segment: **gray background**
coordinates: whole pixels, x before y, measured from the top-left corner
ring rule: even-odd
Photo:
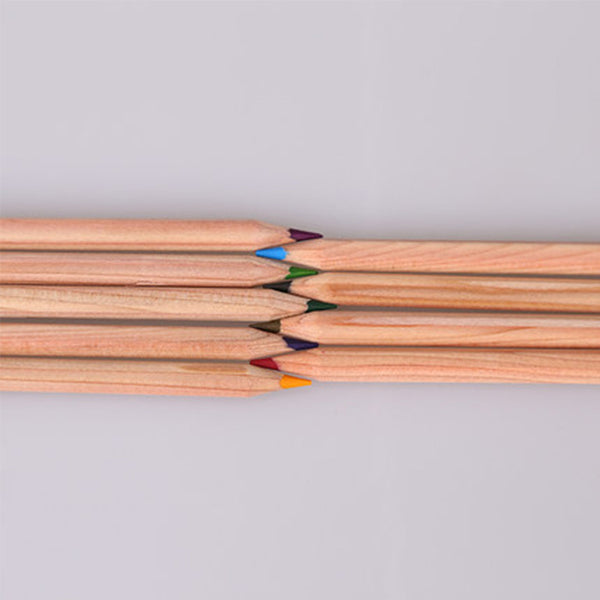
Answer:
[[[94,217],[254,218],[346,237],[458,238],[599,241],[600,71],[600,3],[392,3],[8,2],[3,4],[2,103],[2,212],[3,216]],[[308,388],[247,400],[4,394],[2,398],[2,591],[4,600],[207,599],[559,599],[596,600],[600,595],[600,400],[597,386],[542,386],[317,384]]]

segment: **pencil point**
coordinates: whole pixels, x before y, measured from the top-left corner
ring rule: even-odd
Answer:
[[[291,280],[282,281],[273,283],[268,283],[261,286],[265,289],[270,289],[286,293],[289,293],[292,282]]]
[[[250,327],[263,331],[271,333],[279,333],[281,326],[281,320],[273,320],[273,321],[257,323],[258,324],[251,324]]]
[[[291,266],[288,273],[284,279],[295,279],[303,277],[310,276],[318,274],[318,271],[313,269],[308,269],[299,267]]]
[[[337,308],[336,304],[329,303],[316,300],[309,300],[307,304],[307,308],[306,313],[310,313],[311,312],[328,310]]]
[[[283,375],[280,381],[280,387],[284,389],[288,389],[298,387],[311,385],[311,381],[306,379],[296,377],[288,375]]]
[[[258,250],[255,252],[256,256],[260,257],[273,259],[278,260],[283,260],[287,257],[287,252],[284,248],[280,246],[280,247],[267,248]]]
[[[283,336],[283,339],[289,348],[295,351],[307,350],[318,347],[318,343],[298,339],[286,336]]]
[[[323,238],[322,234],[300,230],[295,228],[291,228],[288,230],[291,237],[297,242],[313,239]]]
[[[279,370],[279,367],[273,358],[265,358],[261,359],[256,359],[250,360],[250,364],[258,367],[265,368],[273,370]]]

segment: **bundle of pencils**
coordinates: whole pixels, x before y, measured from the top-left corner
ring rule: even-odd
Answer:
[[[248,221],[68,220],[2,219],[0,225],[0,390],[243,396],[308,385],[308,377],[323,381],[372,382],[445,382],[600,383],[600,244],[332,240],[315,233]]]

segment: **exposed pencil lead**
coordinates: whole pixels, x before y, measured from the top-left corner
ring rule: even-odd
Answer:
[[[310,269],[292,266],[291,265],[285,279],[294,279],[309,276],[317,275],[318,271],[314,269]]]
[[[289,289],[292,283],[291,279],[278,282],[263,284],[263,289],[270,289],[282,292],[289,293]]]
[[[288,230],[291,237],[297,242],[313,239],[323,238],[322,234],[300,230],[295,228],[291,228]]]
[[[312,382],[309,380],[288,375],[283,375],[280,381],[281,388],[286,389],[298,387],[311,385]]]
[[[255,251],[256,256],[260,257],[274,259],[279,260],[283,260],[287,257],[287,252],[284,248],[280,246],[280,247],[267,248]]]
[[[283,336],[283,340],[284,340],[288,347],[295,351],[307,350],[318,347],[318,343],[298,339],[293,337]]]
[[[306,313],[310,313],[311,312],[328,310],[337,308],[336,304],[329,303],[316,300],[309,300],[307,304],[307,308]]]
[[[281,321],[279,320],[275,320],[253,324],[250,325],[250,327],[260,330],[272,333],[279,333],[281,326]]]
[[[265,368],[273,370],[279,370],[279,366],[273,358],[265,358],[261,359],[254,359],[250,360],[250,364],[254,366]]]

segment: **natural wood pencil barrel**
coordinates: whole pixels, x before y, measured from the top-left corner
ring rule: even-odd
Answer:
[[[197,288],[97,286],[34,286],[4,285],[0,288],[0,318],[47,318],[80,319],[84,318],[105,319],[143,319],[166,320],[230,321],[250,321],[283,317],[304,312],[309,304],[307,299],[264,289]]]
[[[318,239],[287,247],[285,260],[324,270],[339,271],[418,272],[431,272],[478,273],[583,275],[600,276],[600,243],[474,242],[458,241],[333,240],[329,239]]]
[[[371,347],[347,347],[329,346],[298,353],[282,355],[271,361],[271,366],[291,373],[324,381],[372,382],[442,382],[475,383],[557,383],[600,384],[600,350],[486,349],[471,349]]]
[[[329,272],[287,283],[290,292],[303,296],[347,306],[373,306],[431,308],[483,309],[502,310],[577,312],[600,312],[600,279],[523,277],[393,274]]]
[[[309,345],[295,339],[289,343],[281,336],[245,327],[172,326],[82,324],[48,323],[12,323],[8,322],[0,325],[0,355],[29,356],[131,358],[200,359],[246,360],[289,352]]]
[[[469,346],[576,348],[600,348],[600,316],[511,314],[507,313],[462,313],[383,311],[353,311],[339,310],[320,313],[305,314],[258,326],[270,331],[278,331],[283,334],[324,344],[359,345]]]
[[[319,235],[251,220],[211,220],[113,219],[6,219],[0,219],[0,249],[17,250],[139,250],[162,251],[251,251],[263,247],[290,243],[303,238],[294,233],[304,234],[304,238]]]
[[[249,287],[282,280],[289,274],[289,265],[251,256],[207,254],[160,254],[81,252],[14,252],[0,252],[0,284],[99,285],[193,286],[214,287]]]
[[[155,361],[21,358],[0,357],[0,391],[11,391],[116,394],[141,394],[197,396],[253,396],[283,388],[310,384],[305,380],[293,378],[241,363],[208,362],[204,363],[171,361],[159,362]]]

